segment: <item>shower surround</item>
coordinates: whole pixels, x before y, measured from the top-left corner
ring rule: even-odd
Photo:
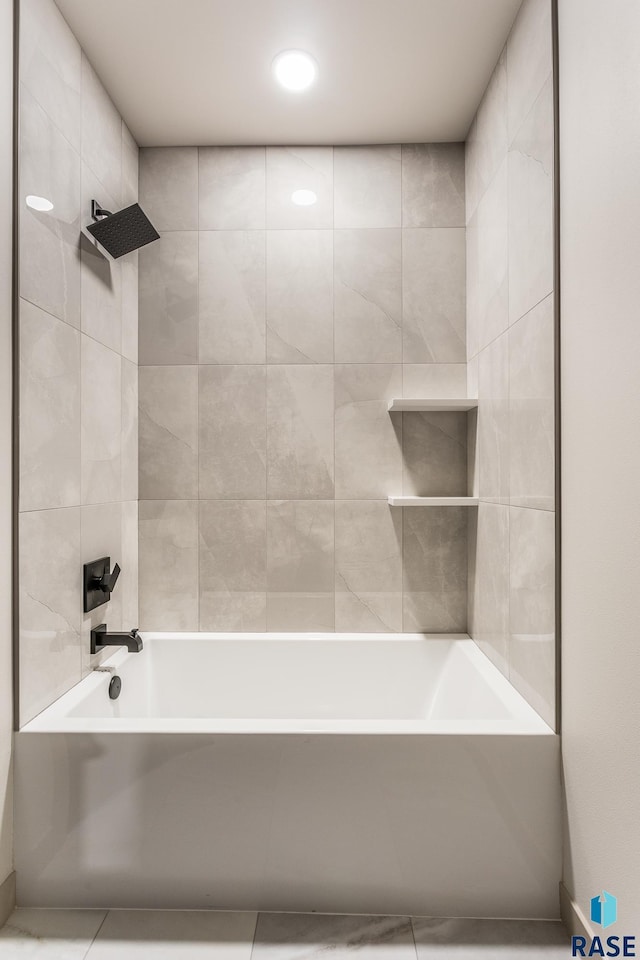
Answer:
[[[388,506],[387,495],[467,493],[467,414],[388,414],[391,398],[466,396],[464,144],[358,147],[203,147],[143,149],[140,156],[140,203],[163,236],[160,242],[140,252],[140,619],[146,629],[162,630],[467,631],[467,510],[458,507],[408,509]],[[304,208],[291,203],[293,191],[313,189],[318,202]]]

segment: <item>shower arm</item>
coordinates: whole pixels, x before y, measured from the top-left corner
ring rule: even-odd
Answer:
[[[109,217],[113,215],[111,212],[101,207],[99,203],[94,199],[91,202],[91,214],[94,221],[98,221],[100,219],[105,217]]]

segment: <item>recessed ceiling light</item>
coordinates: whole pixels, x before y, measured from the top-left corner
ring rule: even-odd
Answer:
[[[317,195],[312,190],[306,189],[300,189],[293,192],[291,196],[291,199],[294,204],[302,206],[307,206],[315,204],[317,201]]]
[[[50,212],[54,207],[52,202],[45,198],[33,195],[28,195],[26,198],[26,205],[37,211],[44,212]]]
[[[315,79],[318,67],[312,57],[303,51],[295,50],[287,50],[277,55],[273,62],[273,68],[276,79],[285,88],[294,91],[301,91],[309,87]]]

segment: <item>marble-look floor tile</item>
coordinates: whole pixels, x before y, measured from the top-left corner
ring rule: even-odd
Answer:
[[[388,409],[389,399],[400,396],[402,387],[402,370],[400,364],[336,364],[335,369],[335,495],[337,499],[381,499],[402,489],[402,417],[397,414],[390,415]]]
[[[550,76],[510,147],[508,163],[509,273],[509,319],[512,324],[531,309],[552,291],[554,279],[554,220],[553,201],[554,151],[553,84]]]
[[[523,121],[528,114],[552,70],[552,35],[551,0],[524,0],[507,41],[507,111],[509,143],[513,141]]]
[[[252,960],[316,960],[328,954],[334,960],[348,960],[353,957],[363,960],[415,960],[416,954],[410,918],[401,917],[321,915],[317,914],[270,914],[262,913],[258,916]]]
[[[266,378],[264,365],[240,365],[199,366],[199,494],[202,499],[263,499],[266,495]]]
[[[334,625],[334,501],[305,500],[301,501],[268,501],[267,507],[267,630],[296,630],[333,631]]]
[[[20,509],[24,511],[74,505],[80,503],[80,333],[69,325],[46,313],[25,300],[20,300]]]
[[[253,937],[256,924],[256,914],[201,911],[111,910],[108,915],[87,955],[86,960],[250,960]]]
[[[402,144],[402,226],[407,227],[465,227],[465,178],[464,143],[419,143],[421,144]]]
[[[512,326],[509,332],[509,491],[511,504],[553,510],[555,501],[555,375],[554,352],[554,298],[552,294]]]
[[[224,146],[220,147],[200,147],[198,151],[199,175],[199,230],[244,230],[265,228],[265,147],[238,147]]]
[[[426,362],[463,362],[466,358],[465,333],[466,326],[465,303],[465,228],[430,229],[403,229],[403,362],[417,363]]]
[[[467,413],[438,412],[430,413],[410,412],[402,414],[402,442],[403,470],[402,493],[406,496],[467,496]]]
[[[0,960],[85,960],[88,950],[106,915],[104,910],[70,910],[17,908],[0,931]]]
[[[121,464],[122,442],[122,380],[121,357],[98,342],[83,335],[81,346],[81,380],[82,400],[81,419],[82,503],[96,503],[120,500],[122,487]]]
[[[81,177],[79,156],[27,90],[22,87],[20,110],[20,186],[21,198],[20,221],[20,295],[55,316],[80,328],[80,218]],[[46,198],[54,205],[52,210],[43,213],[26,206],[25,198],[30,195]]]
[[[266,500],[228,500],[209,501],[201,500],[199,508],[200,590],[200,629],[218,631],[233,630],[262,632],[266,630]]]
[[[198,149],[194,147],[141,148],[139,156],[139,203],[159,233],[174,231],[198,231]]]
[[[336,617],[336,630],[340,632],[398,632],[402,630],[402,508],[390,507],[386,501],[365,500],[361,501],[336,501],[335,561]]]
[[[81,48],[56,5],[42,0],[24,0],[21,5],[20,16],[20,74],[23,84],[35,98],[76,151],[81,151]]]
[[[400,227],[402,211],[401,190],[401,145],[377,145],[373,146],[346,146],[334,148],[334,228],[351,228]]]
[[[122,120],[117,110],[85,54],[82,57],[82,158],[110,196],[116,201],[116,205],[120,207],[122,188]],[[101,203],[107,204],[99,197],[94,197]],[[83,214],[88,215],[91,210],[83,210]]]
[[[270,499],[328,499],[334,497],[334,370],[332,365],[283,365],[267,367],[267,494]]]
[[[467,137],[465,153],[465,191],[467,223],[468,223],[488,185],[506,155],[508,147],[507,114],[507,58],[505,46],[499,58]]]
[[[516,957],[523,960],[566,960],[569,949],[569,937],[563,924],[559,921],[445,919],[413,918],[413,926],[418,960],[512,960]]]
[[[265,234],[261,231],[201,231],[199,235],[199,363],[265,363],[266,319]]]
[[[145,366],[139,368],[140,387],[139,392],[139,420],[140,498],[144,500],[161,499],[189,500],[198,498],[198,368],[194,366]]]
[[[334,357],[333,334],[333,233],[329,230],[280,230],[267,232],[267,359],[269,363],[331,363]]]
[[[403,508],[403,628],[405,632],[464,633],[467,627],[467,509],[463,507],[431,507],[422,509]]]
[[[20,697],[21,723],[25,723],[81,679],[81,651],[80,647],[82,575],[80,533],[80,507],[70,507],[20,514],[19,538],[20,546]]]
[[[140,626],[141,630],[198,630],[198,503],[194,501],[143,501],[139,502],[139,604]]]
[[[300,229],[304,228],[329,229],[333,228],[333,147],[266,147],[266,225],[268,229]],[[292,195],[297,190],[311,190],[316,196],[316,202],[308,205],[299,205],[293,202]]]
[[[198,359],[198,259],[199,234],[194,231],[173,231],[162,235],[159,241],[146,246],[139,252],[139,363],[144,364],[196,364]]]
[[[334,299],[335,355],[336,362],[356,362],[363,363],[394,362],[402,360],[402,312],[401,231],[394,229],[369,229],[351,230],[343,229],[334,232]]]

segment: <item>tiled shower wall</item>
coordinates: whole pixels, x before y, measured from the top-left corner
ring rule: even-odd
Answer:
[[[21,0],[20,99],[20,697],[22,722],[26,722],[79,680],[90,669],[89,628],[104,619],[112,629],[137,626],[137,501],[138,497],[137,432],[137,255],[110,264],[80,234],[81,226],[89,222],[92,197],[111,210],[137,200],[138,148],[53,0]],[[124,570],[112,601],[89,617],[82,613],[82,563],[108,553]],[[46,198],[54,205],[50,212],[36,212],[24,203],[28,195]]]
[[[470,540],[469,630],[485,652],[549,723],[554,724],[555,700],[554,302],[553,167],[554,143],[551,0],[525,0],[470,130],[466,152],[468,345],[470,389],[480,397],[476,473],[481,502]]]
[[[388,494],[466,494],[466,419],[458,414],[388,414],[388,399],[404,396],[464,396],[466,392],[464,148],[462,144],[336,148],[166,148],[141,150],[141,204],[161,233],[161,240],[140,252],[140,618],[144,629],[380,631],[466,631],[467,622],[467,518],[465,508],[391,508]],[[317,193],[317,204],[301,208],[290,201],[292,192],[303,187]]]

